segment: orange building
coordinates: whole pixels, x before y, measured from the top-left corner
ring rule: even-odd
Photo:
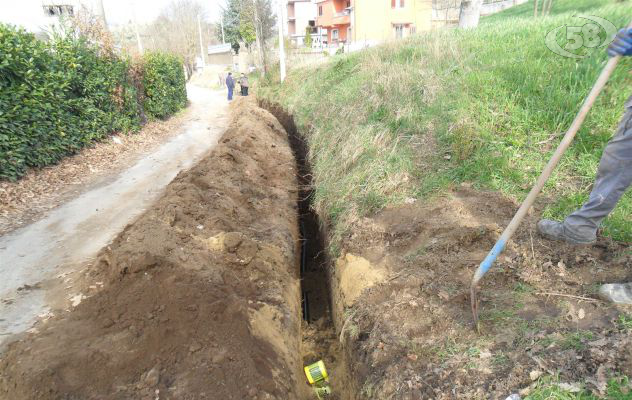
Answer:
[[[352,0],[315,0],[318,8],[317,13],[316,25],[328,30],[327,39],[328,44],[333,44],[346,43],[351,40],[352,35],[351,28],[351,20]]]

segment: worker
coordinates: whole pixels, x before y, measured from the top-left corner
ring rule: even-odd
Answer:
[[[538,232],[547,239],[563,241],[576,245],[585,245],[594,243],[596,239],[596,233],[601,223],[615,207],[618,201],[632,183],[632,95],[625,102],[625,112],[614,136],[605,147],[599,166],[595,182],[588,200],[581,208],[570,215],[562,222],[543,219],[537,225]],[[626,283],[605,284],[600,287],[599,294],[603,299],[620,304],[632,304],[632,282]],[[607,50],[609,56],[632,56],[632,29],[627,28],[620,31]]]
[[[228,101],[232,101],[233,97],[233,93],[235,85],[235,82],[230,71],[228,74],[226,78],[226,86],[228,90]]]
[[[248,81],[248,77],[243,73],[242,72],[240,79],[239,78],[239,82],[241,89],[241,95],[244,96],[248,96],[249,85]]]

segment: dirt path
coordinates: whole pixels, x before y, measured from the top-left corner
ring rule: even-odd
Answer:
[[[46,314],[50,305],[61,305],[74,294],[72,272],[94,258],[97,252],[159,196],[167,184],[182,170],[188,168],[216,144],[227,123],[227,106],[222,93],[189,86],[189,98],[191,102],[191,117],[180,129],[180,133],[128,169],[105,178],[100,186],[87,188],[74,199],[58,207],[38,221],[0,237],[0,273],[3,277],[0,284],[0,344],[11,335],[28,329],[39,314]]]

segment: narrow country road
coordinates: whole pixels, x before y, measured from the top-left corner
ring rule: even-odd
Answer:
[[[71,279],[65,278],[92,260],[98,251],[107,244],[129,223],[152,203],[179,171],[189,168],[216,144],[227,124],[227,105],[223,93],[188,85],[187,90],[192,109],[190,118],[180,129],[180,133],[169,140],[152,153],[145,156],[129,169],[113,176],[103,186],[87,189],[72,200],[56,208],[38,221],[0,237],[0,345],[5,344],[12,335],[29,329],[38,316],[47,313],[51,304],[61,304],[74,294]]]

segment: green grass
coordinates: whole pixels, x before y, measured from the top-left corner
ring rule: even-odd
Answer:
[[[632,399],[632,394],[630,384],[626,377],[609,379],[604,397],[599,397],[582,388],[579,392],[566,390],[561,386],[558,379],[547,378],[543,378],[539,381],[538,386],[527,396],[523,400],[596,400],[600,398],[605,398],[611,400],[628,400]]]
[[[551,29],[564,24],[576,25],[575,12],[601,16],[619,27],[625,25],[629,17],[629,1],[603,0],[555,0],[551,17],[533,19],[530,14],[532,4],[525,4],[484,19],[480,28],[473,30],[441,30],[353,54],[336,56],[327,64],[314,69],[294,69],[282,86],[267,77],[257,95],[280,103],[294,115],[298,127],[308,136],[315,186],[314,207],[330,224],[332,253],[336,253],[341,240],[359,218],[373,213],[390,204],[398,204],[410,197],[426,200],[464,181],[471,182],[475,187],[495,190],[520,200],[525,197],[575,115],[607,59],[603,47],[580,61],[561,57],[546,49],[544,38]],[[604,145],[614,132],[632,86],[631,61],[628,57],[620,65],[581,129],[574,143],[547,184],[540,199],[546,203],[545,216],[560,219],[578,207],[587,198]],[[632,194],[628,193],[604,223],[604,233],[618,240],[632,242]]]
[[[622,330],[625,331],[632,331],[632,315],[624,314],[620,314],[616,322],[618,327]]]

